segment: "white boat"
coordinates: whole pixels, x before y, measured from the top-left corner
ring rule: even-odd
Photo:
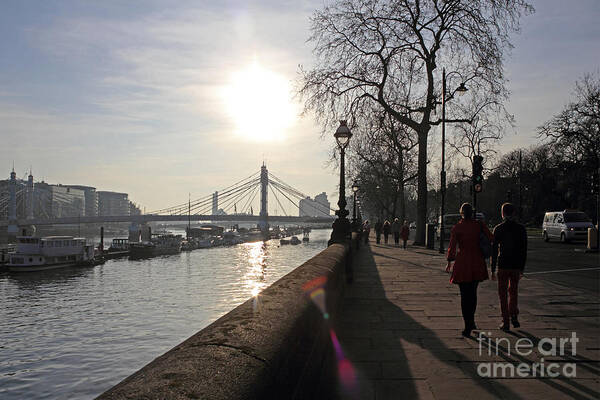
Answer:
[[[240,244],[244,242],[237,231],[225,231],[222,236],[223,240],[223,245],[227,246]]]
[[[94,263],[94,249],[93,245],[88,245],[85,238],[77,238],[70,236],[57,236],[41,237],[21,236],[17,238],[17,248],[15,253],[11,253],[6,267],[13,272],[31,272],[79,265],[90,264]]]

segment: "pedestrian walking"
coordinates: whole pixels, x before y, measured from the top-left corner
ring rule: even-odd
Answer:
[[[376,222],[374,227],[376,235],[376,243],[379,244],[380,244],[381,236],[383,228],[383,224],[381,221],[381,219],[377,219],[377,222]]]
[[[391,225],[389,221],[387,220],[386,219],[383,225],[384,243],[387,244],[388,244],[388,238],[391,231]]]
[[[393,223],[392,224],[392,230],[394,238],[395,246],[397,247],[399,246],[399,242],[400,236],[401,225],[398,218],[395,218]]]
[[[407,245],[407,241],[409,237],[410,229],[408,223],[409,222],[405,220],[403,225],[401,229],[400,235],[403,241],[403,248],[406,249]]]
[[[468,203],[464,203],[460,208],[461,220],[452,228],[448,250],[446,272],[451,272],[450,282],[459,285],[461,300],[461,308],[465,327],[461,334],[467,338],[476,327],[474,318],[477,305],[477,290],[479,282],[488,279],[488,273],[482,250],[480,246],[480,237],[481,233],[492,242],[493,237],[486,225],[474,219],[472,206]]]
[[[498,280],[498,289],[502,318],[500,329],[506,331],[510,330],[509,320],[515,328],[519,328],[520,324],[518,320],[518,284],[523,275],[527,252],[527,236],[525,227],[514,220],[515,206],[510,203],[504,203],[501,208],[503,222],[494,227],[494,238],[492,246],[492,280]],[[498,267],[497,278],[496,275],[496,267]]]
[[[369,240],[370,231],[371,227],[369,221],[367,220],[364,221],[363,227],[364,243],[367,244]]]

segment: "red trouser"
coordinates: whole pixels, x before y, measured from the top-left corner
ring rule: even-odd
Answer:
[[[516,317],[519,313],[518,306],[518,284],[520,277],[521,271],[509,269],[498,269],[497,275],[498,283],[498,290],[501,308],[502,317],[504,323],[509,323],[509,318]],[[507,302],[507,297],[509,298]]]

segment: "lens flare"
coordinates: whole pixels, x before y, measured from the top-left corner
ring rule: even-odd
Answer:
[[[351,398],[357,398],[357,381],[355,368],[350,361],[345,356],[336,334],[330,327],[329,331],[336,358],[339,381],[341,385],[341,389]],[[323,276],[314,279],[308,282],[303,285],[303,290],[310,298],[322,313],[325,320],[330,319],[326,309],[326,299],[325,286],[327,282],[327,277]]]
[[[356,373],[352,364],[345,356],[342,349],[336,334],[331,328],[330,331],[330,335],[336,356],[338,372],[338,376],[343,390],[350,394],[356,394],[357,384]]]
[[[304,284],[303,287],[304,292],[308,295],[315,305],[316,305],[323,315],[324,319],[329,319],[329,315],[326,309],[326,296],[324,287],[327,281],[326,277],[322,276],[314,279]]]

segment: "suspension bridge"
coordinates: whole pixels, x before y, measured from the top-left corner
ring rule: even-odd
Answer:
[[[32,178],[27,189],[16,191],[16,185],[9,186],[9,195],[3,197],[4,201],[0,201],[0,215],[6,215],[8,219],[0,219],[0,226],[8,227],[9,232],[24,226],[122,222],[143,223],[158,221],[225,221],[256,222],[261,229],[267,229],[270,222],[285,223],[331,223],[335,217],[330,214],[332,210],[328,204],[312,202],[317,205],[310,208],[313,212],[311,216],[296,216],[287,214],[285,204],[292,205],[294,210],[301,210],[300,201],[309,197],[303,193],[268,171],[264,163],[259,171],[227,187],[205,196],[153,211],[139,215],[83,215],[64,217],[39,216],[33,217],[34,199]],[[28,211],[25,218],[17,218],[18,198],[21,191],[21,203],[30,202],[25,207]],[[275,209],[281,211],[284,215],[268,215],[269,191],[275,202]],[[255,216],[254,209],[255,200],[258,195],[260,200],[260,211]],[[14,182],[14,171],[10,180]],[[2,207],[6,208],[2,214]]]

